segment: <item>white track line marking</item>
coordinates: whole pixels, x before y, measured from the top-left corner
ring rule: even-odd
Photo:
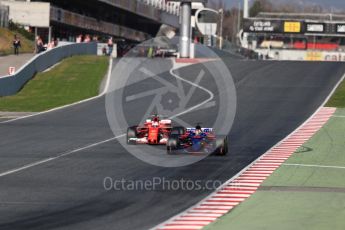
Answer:
[[[288,166],[293,166],[304,167],[308,167],[323,168],[339,169],[345,169],[345,165],[344,167],[342,166],[332,166],[316,165],[300,164],[283,164],[281,165]]]
[[[236,198],[234,199],[241,198],[248,198],[251,196],[247,194],[218,194],[214,196],[213,195],[212,199],[217,198],[230,198],[228,199]]]
[[[121,136],[111,138],[106,140],[91,144],[71,151],[58,154],[58,156],[45,159],[35,162],[26,165],[18,168],[6,171],[7,172],[0,173],[0,177],[2,177],[22,171],[45,163],[50,162],[55,160],[69,155],[83,150],[89,149],[102,144],[112,141],[124,136],[125,135],[119,135]],[[100,95],[87,99],[67,105],[60,107],[55,108],[50,110],[38,113],[31,115],[20,117],[12,120],[1,122],[0,123],[1,124],[9,123],[11,122],[44,114],[59,110],[77,105],[83,103],[97,99],[105,95],[109,87],[112,72],[113,64],[113,60],[112,57],[109,61],[109,65],[107,77],[105,86],[102,93]]]
[[[203,212],[199,213],[195,212],[193,213],[187,213],[186,215],[182,216],[181,217],[181,218],[190,217],[199,217],[201,218],[206,217],[213,218],[217,218],[221,216],[222,216],[222,214],[210,213],[205,213]]]
[[[0,173],[0,177],[2,177],[22,171],[33,167],[47,163],[72,154],[81,151],[95,147],[122,137],[126,136],[126,133],[118,136],[102,141],[85,146],[71,151],[58,154],[58,156],[45,159],[35,162],[26,165],[21,167],[4,172]],[[113,63],[113,59],[110,59],[110,61],[107,79],[106,85],[102,93],[98,96],[68,105],[53,109],[48,111],[14,119],[9,121],[1,122],[0,123],[7,123],[42,114],[51,112],[72,106],[89,101],[99,98],[106,94],[107,91],[110,84],[110,80]],[[194,83],[184,79],[177,75],[172,72],[178,68],[175,64],[170,71],[173,76],[198,88],[210,94],[210,98],[203,102],[173,117],[177,117],[190,112],[208,103],[214,99],[214,94],[210,91],[205,88]]]
[[[229,211],[223,210],[192,210],[188,212],[186,212],[188,213],[183,215],[197,214],[199,215],[200,213],[209,215],[210,214],[214,214],[221,215],[221,216]]]
[[[168,229],[177,230],[177,229],[184,230],[199,230],[203,228],[203,226],[190,226],[184,225],[186,226],[182,225],[173,225],[171,226],[167,226],[163,228],[160,229],[163,230],[170,230]]]
[[[190,112],[211,102],[214,98],[215,97],[213,93],[209,90],[203,87],[185,79],[181,77],[174,73],[175,70],[181,68],[182,66],[176,64],[175,60],[173,63],[173,68],[170,70],[170,74],[176,78],[187,83],[204,91],[210,95],[210,97],[206,100],[199,104],[192,107],[181,113],[175,115],[171,117],[171,119],[175,118]]]
[[[33,167],[47,163],[67,156],[77,152],[92,148],[115,140],[124,136],[125,135],[121,135],[116,137],[115,137],[102,141],[92,144],[76,149],[73,150],[68,152],[60,153],[58,156],[49,158],[39,161],[14,169],[1,173],[0,172],[0,177],[2,177],[16,173]]]
[[[71,151],[63,153],[55,157],[48,158],[43,160],[28,164],[24,166],[1,173],[0,172],[0,177],[2,177],[16,173],[36,166],[41,165],[45,163],[50,162],[55,160],[69,155],[83,150],[89,149],[102,144],[115,140],[125,135],[119,135],[121,136],[111,138],[106,140],[91,144]],[[12,122],[44,114],[59,110],[77,105],[83,103],[97,99],[105,95],[108,89],[110,84],[110,80],[112,72],[113,64],[113,60],[112,57],[109,61],[109,65],[106,83],[102,93],[100,95],[87,99],[67,105],[59,107],[46,111],[38,113],[31,115],[25,116],[11,120],[2,122],[0,122],[0,124],[3,124]]]
[[[188,226],[193,225],[197,225],[206,226],[204,225],[209,224],[213,222],[212,220],[205,220],[207,221],[201,220],[193,220],[185,221],[177,220],[177,222],[176,220],[172,226],[175,225],[188,225]]]
[[[188,217],[184,216],[186,217],[181,217],[181,218],[176,220],[181,221],[190,220],[192,221],[199,220],[203,221],[201,220],[209,220],[213,221],[217,218],[215,217],[210,217],[202,216],[204,217],[198,216],[200,217],[195,216],[191,217],[193,216]]]
[[[0,122],[0,124],[4,124],[9,123],[20,120],[24,119],[41,115],[64,109],[67,108],[80,104],[101,98],[103,96],[107,93],[110,83],[111,76],[112,72],[113,64],[113,60],[111,57],[109,61],[109,66],[107,75],[106,84],[104,88],[102,93],[94,97],[93,97],[70,104],[59,107],[54,108],[46,111],[41,112],[26,116],[21,117],[6,121]]]

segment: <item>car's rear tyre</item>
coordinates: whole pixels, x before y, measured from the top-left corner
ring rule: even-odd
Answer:
[[[221,156],[225,156],[228,152],[228,137],[217,137],[216,142],[216,149],[214,153],[217,155]]]
[[[170,136],[167,142],[167,146],[166,144],[167,150],[167,154],[172,155],[172,154],[176,154],[179,148],[179,136],[177,135],[172,135],[174,136]]]
[[[127,131],[127,144],[130,145],[136,145],[136,141],[130,140],[133,138],[137,138],[137,126],[132,126],[134,127],[129,127]]]

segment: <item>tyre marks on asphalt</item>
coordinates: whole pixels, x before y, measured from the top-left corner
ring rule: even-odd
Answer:
[[[176,216],[164,223],[153,229],[162,230],[195,230],[203,228],[229,212],[239,204],[244,201],[257,191],[263,182],[293,154],[307,141],[317,132],[318,132],[331,117],[335,113],[336,109],[323,107],[298,129],[284,140],[271,149],[245,170],[237,177],[228,182],[208,197],[190,209]]]

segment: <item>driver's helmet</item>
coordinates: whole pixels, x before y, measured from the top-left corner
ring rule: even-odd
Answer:
[[[198,135],[202,134],[202,129],[200,125],[197,125],[196,127],[195,134]]]
[[[158,127],[159,125],[159,119],[156,115],[154,118],[153,116],[152,123],[152,127]]]

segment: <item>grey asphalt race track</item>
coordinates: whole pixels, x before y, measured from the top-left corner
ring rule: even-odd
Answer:
[[[238,105],[237,114],[233,128],[229,136],[231,141],[230,154],[225,157],[209,157],[196,164],[179,168],[163,168],[149,165],[137,159],[130,154],[115,140],[42,164],[15,173],[0,177],[0,229],[119,229],[123,230],[148,229],[191,206],[206,196],[212,191],[170,191],[158,189],[154,191],[106,191],[103,187],[103,179],[110,176],[114,179],[143,180],[158,177],[170,180],[183,178],[193,180],[219,180],[224,181],[230,178],[291,132],[310,116],[322,103],[345,72],[344,64],[334,63],[266,62],[243,61],[224,58],[231,70],[237,87]],[[0,124],[0,174],[7,171],[35,162],[60,155],[71,150],[111,138],[113,134],[109,128],[105,112],[104,97],[92,101],[54,112],[5,124]],[[182,75],[195,75],[197,67],[187,67],[181,71]],[[211,113],[204,113],[199,116],[200,121],[206,121],[215,115]],[[207,79],[200,84],[208,87]],[[186,115],[186,119],[192,120],[193,116]]]

